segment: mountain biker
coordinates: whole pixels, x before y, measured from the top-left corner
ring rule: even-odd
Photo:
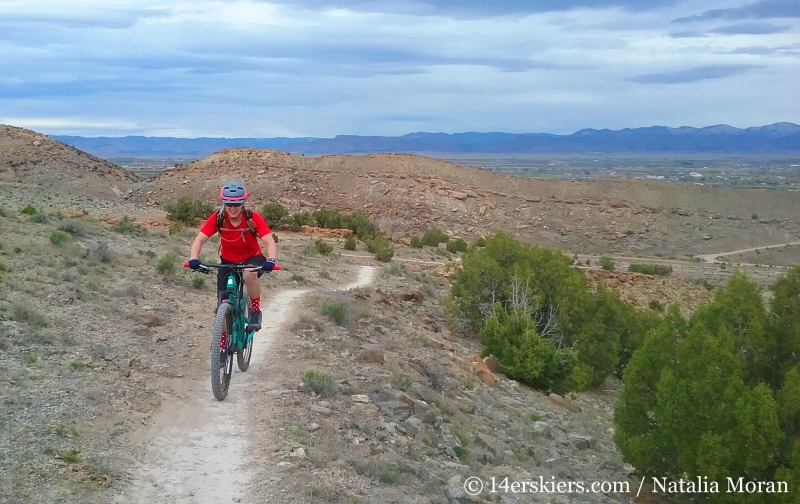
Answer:
[[[244,209],[244,204],[248,197],[248,192],[243,183],[232,180],[221,187],[219,197],[224,205],[224,209],[213,213],[202,226],[191,247],[189,267],[195,270],[200,268],[199,254],[203,246],[210,237],[219,231],[220,237],[220,264],[248,264],[264,271],[244,270],[242,274],[247,292],[251,302],[251,310],[248,327],[253,330],[261,329],[262,316],[260,308],[260,296],[261,286],[258,278],[265,271],[272,271],[275,265],[277,250],[276,244],[267,223],[258,212]],[[219,267],[217,281],[218,303],[223,302],[222,296],[227,284],[226,279],[232,270]],[[266,247],[268,257],[264,257],[258,238]]]

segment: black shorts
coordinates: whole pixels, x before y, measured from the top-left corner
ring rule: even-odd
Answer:
[[[218,268],[217,284],[218,302],[222,299],[222,293],[227,289],[227,277],[233,272],[237,278],[237,282],[242,283],[243,279],[241,275],[241,270],[234,270],[230,268]],[[246,264],[259,267],[264,263],[264,255],[257,255],[239,263],[233,263],[220,258],[220,264]]]

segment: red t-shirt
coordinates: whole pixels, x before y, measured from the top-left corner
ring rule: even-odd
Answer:
[[[242,219],[238,226],[233,226],[227,213],[225,212],[220,238],[221,247],[220,255],[224,260],[237,263],[242,262],[254,256],[263,255],[259,242],[249,229],[247,223],[246,214],[242,213]],[[257,212],[253,211],[253,220],[259,237],[263,237],[271,232],[264,218]],[[215,211],[202,226],[200,232],[210,237],[217,232],[217,215]]]

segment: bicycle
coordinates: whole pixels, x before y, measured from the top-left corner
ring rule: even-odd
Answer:
[[[210,351],[211,363],[211,384],[214,397],[221,402],[227,395],[233,368],[233,354],[235,353],[240,371],[245,372],[249,367],[255,331],[248,328],[248,323],[251,307],[250,300],[244,294],[244,283],[241,273],[245,270],[258,270],[260,274],[266,271],[249,264],[201,264],[198,272],[206,274],[211,272],[210,268],[228,268],[232,270],[227,279],[226,289],[218,299]],[[273,270],[280,270],[280,266],[275,265]],[[183,266],[189,268],[189,263],[185,262]]]

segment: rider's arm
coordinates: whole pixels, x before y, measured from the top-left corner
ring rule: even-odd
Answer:
[[[216,217],[216,212],[213,212],[207,219],[201,228],[192,245],[190,255],[190,259],[199,259],[200,252],[203,246],[211,236],[217,232]]]
[[[211,237],[201,232],[199,232],[193,243],[191,248],[190,259],[198,259],[201,250],[203,246],[207,241]]]
[[[267,253],[266,257],[269,259],[276,259],[277,249],[272,233],[268,225],[262,216],[258,212],[254,212],[253,217],[256,227],[257,233],[261,241],[267,249]]]
[[[267,249],[267,258],[276,259],[277,249],[272,233],[269,233],[262,237],[261,236],[261,241]]]

